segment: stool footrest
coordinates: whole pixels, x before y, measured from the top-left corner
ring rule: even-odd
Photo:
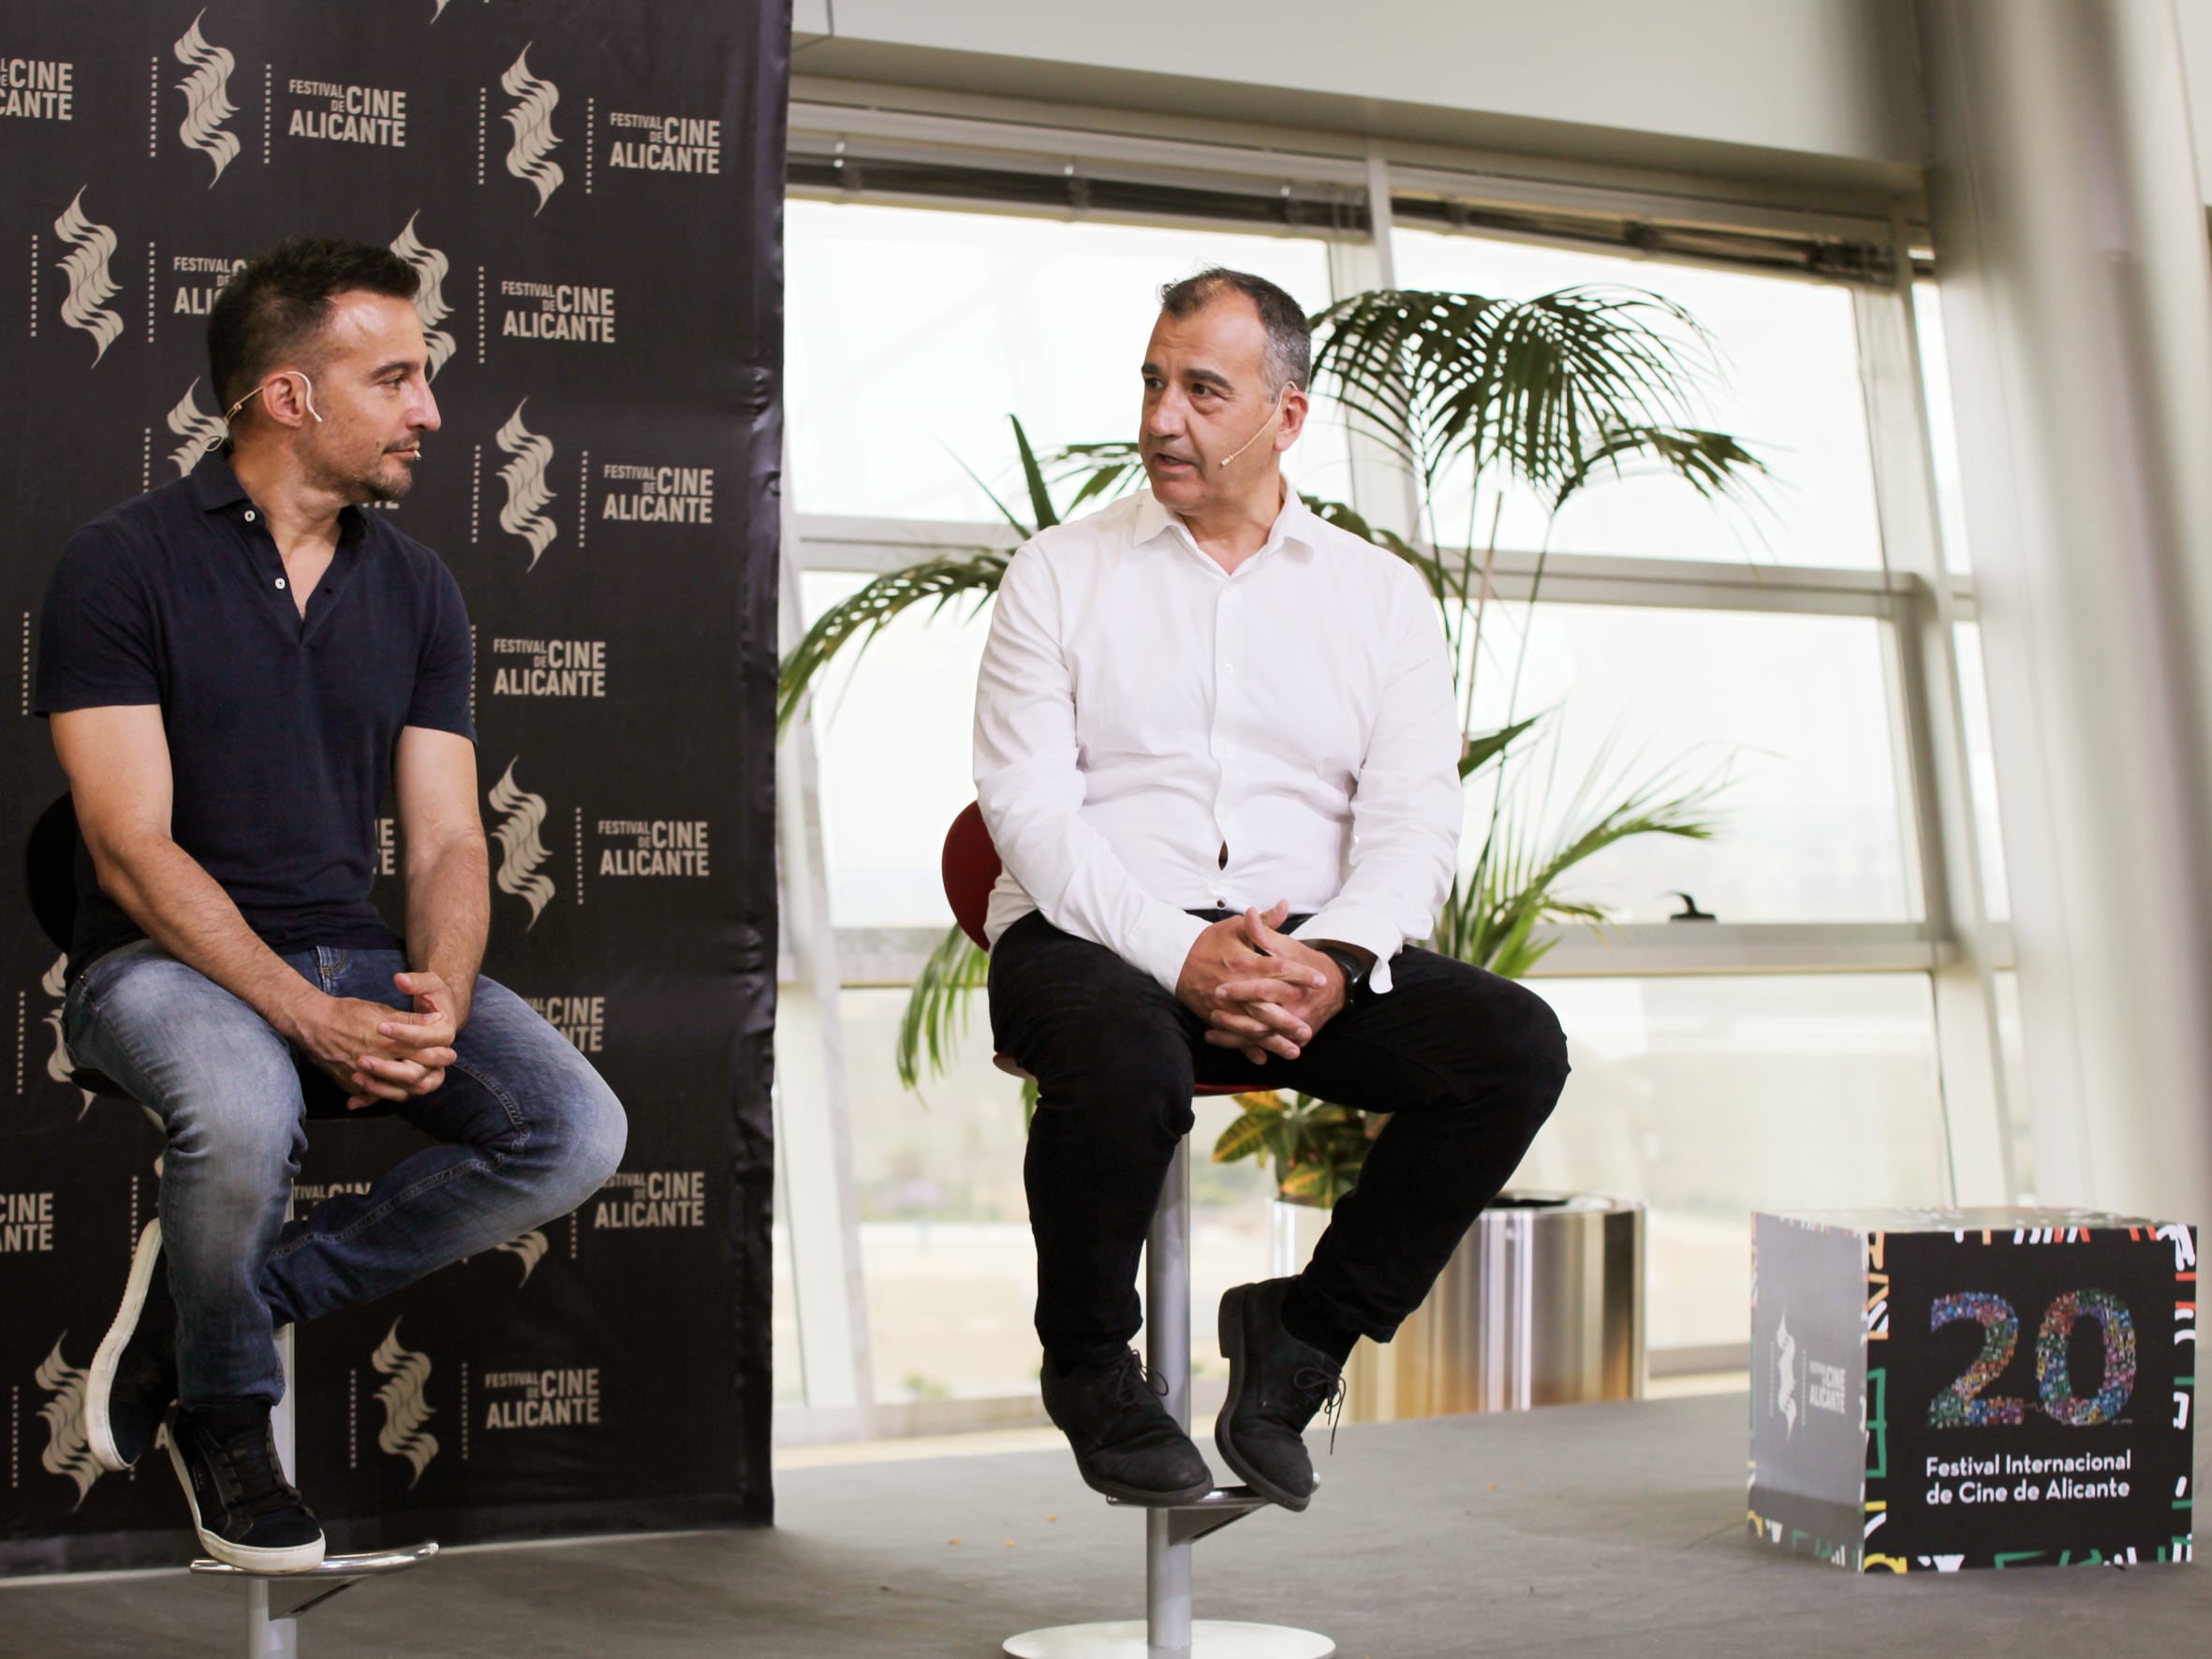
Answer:
[[[189,1564],[191,1573],[300,1582],[379,1576],[410,1569],[434,1557],[440,1548],[434,1540],[398,1549],[353,1555],[330,1555],[315,1567],[302,1572],[278,1574],[258,1573],[210,1559],[196,1559]]]
[[[1217,1489],[1192,1503],[1150,1506],[1111,1497],[1107,1500],[1110,1506],[1139,1509],[1148,1514],[1162,1514],[1169,1519],[1169,1540],[1172,1545],[1184,1544],[1203,1537],[1261,1508],[1273,1506],[1269,1501],[1246,1485]]]
[[[328,1556],[315,1568],[294,1573],[257,1573],[207,1558],[195,1559],[188,1569],[195,1575],[250,1579],[267,1587],[271,1620],[294,1619],[364,1578],[383,1577],[411,1569],[434,1557],[440,1548],[434,1540],[398,1549],[351,1555]]]

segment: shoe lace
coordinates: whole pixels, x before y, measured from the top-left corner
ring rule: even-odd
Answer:
[[[241,1509],[254,1519],[299,1505],[299,1493],[284,1475],[275,1458],[267,1428],[258,1426],[229,1435],[218,1442],[218,1448]]]
[[[1335,1439],[1347,1389],[1345,1378],[1340,1370],[1305,1365],[1293,1373],[1290,1386],[1300,1406],[1307,1411],[1309,1419],[1316,1413],[1326,1411],[1330,1428],[1329,1451],[1333,1455]]]
[[[1164,1400],[1169,1388],[1167,1380],[1148,1369],[1132,1348],[1126,1350],[1117,1363],[1113,1381],[1116,1403],[1125,1406],[1136,1404],[1146,1391]]]

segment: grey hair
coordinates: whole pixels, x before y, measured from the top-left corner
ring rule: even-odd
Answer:
[[[1180,320],[1204,308],[1229,290],[1243,295],[1253,302],[1268,338],[1262,364],[1271,396],[1279,396],[1286,387],[1307,388],[1311,360],[1311,331],[1308,320],[1295,300],[1281,287],[1261,276],[1216,265],[1160,287],[1162,314]]]

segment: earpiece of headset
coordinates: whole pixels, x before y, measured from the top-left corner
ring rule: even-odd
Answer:
[[[294,370],[281,371],[276,377],[297,377],[302,381],[305,404],[310,414],[320,424],[324,418],[314,406],[312,380],[302,372]],[[265,384],[254,388],[232,404],[223,417],[226,424],[235,419],[240,411],[256,396],[267,389]]]
[[[1289,386],[1287,382],[1284,387],[1278,389],[1266,416],[1260,426],[1244,445],[1217,463],[1220,467],[1226,467],[1252,447],[1266,431],[1282,408]]]

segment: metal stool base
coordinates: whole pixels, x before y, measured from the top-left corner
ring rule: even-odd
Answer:
[[[1160,1650],[1150,1647],[1143,1620],[1046,1627],[1006,1639],[1003,1652],[1017,1659],[1158,1659]],[[1296,1628],[1239,1622],[1196,1621],[1191,1626],[1190,1659],[1328,1659],[1336,1652],[1335,1643],[1325,1636]]]
[[[196,1575],[233,1577],[248,1579],[267,1599],[267,1618],[273,1621],[293,1619],[365,1578],[381,1577],[413,1568],[437,1554],[439,1546],[434,1541],[409,1547],[361,1555],[327,1556],[317,1567],[297,1573],[256,1573],[207,1558],[193,1560],[189,1570]]]

